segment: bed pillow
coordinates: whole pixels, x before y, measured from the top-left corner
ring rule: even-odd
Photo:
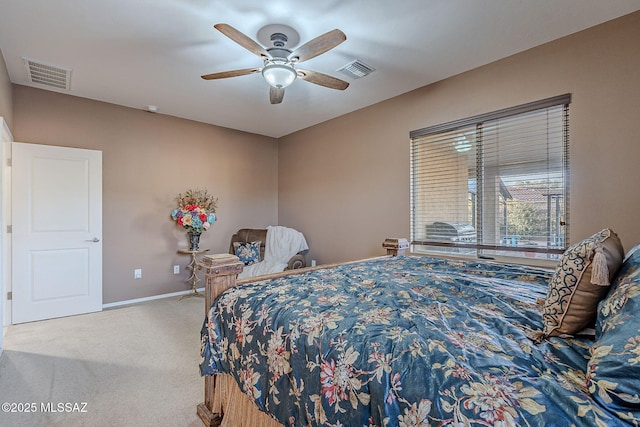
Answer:
[[[588,388],[594,399],[602,405],[622,418],[628,419],[630,413],[632,417],[640,418],[640,402],[638,382],[640,377],[640,246],[638,245],[627,255],[609,295],[599,304],[596,341],[590,348],[591,355],[587,369]]]
[[[261,241],[254,241],[252,242],[234,242],[233,244],[235,255],[246,265],[251,265],[260,262],[260,251]]]
[[[603,230],[573,245],[565,251],[550,281],[546,299],[543,308],[543,337],[573,335],[592,325],[596,318],[598,304],[606,295],[609,289],[610,282],[620,267],[624,254],[621,243],[616,233],[609,229]]]
[[[611,320],[625,302],[626,300],[626,294],[622,292],[625,285],[621,288],[620,283],[628,280],[634,273],[640,263],[640,243],[639,243],[626,253],[626,255],[615,279],[614,280],[610,291],[604,299],[599,303],[595,328],[595,339],[599,340],[602,336],[604,330],[615,326],[616,322]]]

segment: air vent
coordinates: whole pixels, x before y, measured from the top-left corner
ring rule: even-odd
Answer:
[[[357,59],[353,61],[338,69],[337,71],[342,73],[354,79],[358,79],[366,76],[376,70],[372,67],[370,67]]]
[[[70,85],[71,69],[67,69],[62,67],[38,62],[27,58],[23,58],[27,72],[27,78],[29,82],[65,90],[70,90]]]

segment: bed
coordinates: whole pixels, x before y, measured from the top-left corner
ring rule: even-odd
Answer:
[[[205,379],[205,397],[197,412],[205,425],[254,426],[458,426],[600,426],[639,425],[640,417],[640,323],[637,309],[640,302],[640,245],[631,250],[610,275],[612,289],[597,298],[593,335],[542,334],[548,330],[541,301],[550,299],[549,285],[557,274],[557,270],[422,256],[389,256],[325,267],[309,268],[248,282],[235,280],[244,265],[229,255],[205,257],[201,266],[206,275],[206,316],[201,334],[201,373]],[[586,252],[587,265],[608,249],[595,240]]]

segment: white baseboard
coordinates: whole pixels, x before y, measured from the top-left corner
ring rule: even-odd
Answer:
[[[175,297],[184,295],[194,292],[191,290],[186,290],[172,293],[157,295],[146,297],[128,300],[115,302],[111,303],[103,304],[102,308],[106,309],[140,303],[161,299]],[[200,292],[204,292],[204,288],[199,288],[198,291]]]

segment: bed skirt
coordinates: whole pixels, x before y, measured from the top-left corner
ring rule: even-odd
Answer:
[[[219,414],[224,414],[220,427],[283,427],[280,423],[265,413],[259,410],[253,401],[241,391],[233,376],[228,374],[218,374],[216,377],[216,386],[213,398],[213,412]]]

